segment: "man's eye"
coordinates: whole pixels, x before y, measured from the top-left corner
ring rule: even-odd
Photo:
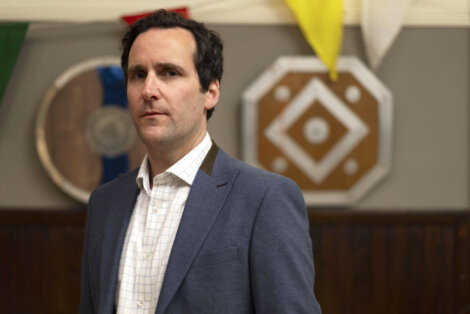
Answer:
[[[146,73],[142,71],[132,71],[129,75],[129,79],[134,80],[140,80],[145,79],[146,75]]]
[[[178,72],[173,70],[168,70],[166,74],[171,77],[178,76]]]
[[[137,72],[133,75],[133,78],[138,79],[144,79],[146,76],[144,72],[139,72],[141,71]]]

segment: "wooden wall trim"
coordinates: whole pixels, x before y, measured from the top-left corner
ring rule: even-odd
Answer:
[[[317,209],[309,208],[308,215],[311,224],[315,225],[322,224],[384,224],[388,225],[395,224],[402,224],[406,225],[415,224],[453,224],[466,219],[470,219],[470,211],[460,210],[445,210],[440,211],[432,210],[407,211],[399,210],[393,212],[389,211],[375,210],[360,211],[341,208],[321,209]],[[24,209],[0,208],[0,224],[29,224],[44,225],[67,224],[84,225],[86,218],[86,208],[78,209]]]
[[[400,210],[392,211],[374,210],[370,209],[366,210],[354,210],[342,208],[332,208],[326,209],[308,208],[308,216],[311,224],[326,224],[330,223],[341,224],[347,223],[372,224],[421,224],[425,223],[446,224],[452,224],[466,219],[470,219],[470,210],[457,210],[453,209],[447,210]],[[13,224],[17,223],[24,224],[84,224],[86,217],[86,208],[76,209],[39,209],[17,208],[0,208],[0,224]]]
[[[315,225],[320,224],[384,224],[388,225],[393,224],[402,224],[406,225],[413,224],[454,224],[470,217],[470,210],[419,210],[415,211],[409,210],[386,211],[380,210],[353,210],[341,208],[321,209],[308,208],[308,216],[311,224]]]
[[[78,209],[63,209],[65,210],[57,209],[52,210],[50,209],[4,209],[0,209],[0,225],[73,225],[80,225],[84,226],[86,218],[86,208]]]

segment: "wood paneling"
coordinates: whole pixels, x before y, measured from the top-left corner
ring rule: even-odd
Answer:
[[[423,213],[398,212],[394,213],[366,212],[354,212],[334,209],[326,211],[310,211],[311,233],[315,257],[316,275],[316,294],[325,313],[379,313],[383,314],[400,313],[470,313],[470,291],[469,274],[470,268],[469,249],[469,212],[429,212]]]
[[[0,250],[2,254],[0,261],[0,313],[76,313],[78,309],[80,290],[80,268],[83,245],[85,218],[85,210],[77,211],[35,211],[13,210],[9,211],[0,211]]]
[[[404,212],[386,213],[373,211],[367,212],[357,212],[340,209],[318,210],[311,209],[309,213],[315,258],[316,276],[316,293],[325,314],[366,313],[421,313],[425,314],[440,313],[461,314],[470,312],[470,273],[469,212],[456,211],[416,213]],[[38,210],[2,210],[0,214],[0,249],[2,256],[0,263],[0,313],[77,313],[79,300],[79,275],[84,233],[85,210],[42,211]]]

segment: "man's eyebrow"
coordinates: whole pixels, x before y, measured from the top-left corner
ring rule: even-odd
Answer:
[[[132,73],[140,70],[144,70],[144,67],[140,65],[134,65],[136,66],[132,66],[128,68],[127,73]]]
[[[166,62],[162,63],[158,63],[154,65],[155,68],[159,70],[173,70],[177,71],[181,73],[185,73],[186,72],[183,67],[180,66],[176,64],[169,62]],[[146,71],[146,68],[143,66],[138,64],[128,68],[127,73],[133,73],[139,71]]]
[[[184,68],[176,64],[169,62],[165,62],[167,63],[157,63],[155,66],[156,69],[171,70],[176,70],[176,71],[184,73],[185,72]]]

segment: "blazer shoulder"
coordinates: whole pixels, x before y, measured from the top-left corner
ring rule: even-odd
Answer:
[[[240,179],[244,182],[250,182],[254,184],[259,187],[262,186],[274,186],[278,185],[283,186],[289,186],[295,189],[300,190],[296,183],[291,179],[276,173],[271,172],[264,169],[258,168],[251,165],[243,161],[230,157],[229,156],[232,167],[238,171],[240,175]]]
[[[118,193],[124,193],[124,191],[134,188],[138,188],[136,181],[137,175],[140,168],[137,168],[125,174],[122,174],[116,178],[108,182],[98,186],[92,193],[90,197],[90,201],[97,198],[108,197],[110,194],[115,195]]]

